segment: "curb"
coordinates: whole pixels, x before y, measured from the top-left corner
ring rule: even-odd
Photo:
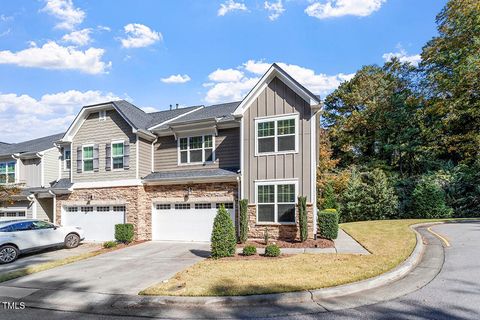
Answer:
[[[314,290],[309,290],[297,292],[268,294],[244,296],[231,296],[197,297],[163,296],[139,296],[139,299],[135,301],[117,301],[111,306],[117,308],[127,308],[147,306],[151,307],[157,305],[188,305],[192,306],[213,305],[240,305],[289,303],[310,302],[320,299],[334,298],[344,296],[379,287],[393,282],[402,278],[415,268],[422,259],[425,247],[422,237],[416,228],[440,224],[444,222],[432,222],[430,223],[421,223],[410,226],[416,236],[416,244],[414,249],[408,258],[402,263],[393,269],[387,272],[372,278],[348,284],[333,287]]]

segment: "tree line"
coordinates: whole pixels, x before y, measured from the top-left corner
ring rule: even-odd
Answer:
[[[321,209],[334,208],[339,209],[342,221],[399,218],[480,217],[480,0],[450,0],[436,18],[438,34],[424,45],[421,55],[421,61],[418,66],[394,58],[382,66],[372,65],[363,66],[351,80],[343,83],[332,93],[325,98],[320,144],[320,162],[318,168],[318,204]]]

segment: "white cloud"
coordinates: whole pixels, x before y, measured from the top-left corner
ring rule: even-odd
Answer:
[[[31,47],[17,52],[13,52],[9,50],[0,51],[0,64],[12,64],[24,67],[34,67],[46,69],[71,70],[76,70],[90,74],[94,74],[105,73],[111,66],[111,62],[107,62],[101,61],[105,50],[97,48],[89,48],[84,51],[75,49],[74,47],[65,47],[60,45],[53,41],[49,41],[41,47],[37,47],[35,43],[31,42]]]
[[[209,75],[209,80],[214,82],[207,82],[202,85],[208,89],[205,98],[205,102],[212,103],[240,100],[252,89],[262,75],[267,71],[272,64],[262,61],[249,60],[235,69],[218,69]],[[342,82],[350,80],[355,74],[345,74],[341,73],[334,75],[329,75],[318,73],[311,69],[295,65],[283,63],[278,63],[278,65],[303,85],[314,93],[324,96],[336,89]],[[212,79],[211,75],[215,73],[227,72],[224,74],[235,74],[231,71],[236,71],[236,77],[220,77]]]
[[[243,72],[233,69],[229,68],[231,69],[218,69],[213,72],[208,76],[211,81],[218,82],[233,82],[241,80],[243,77]]]
[[[103,31],[110,32],[111,30],[111,28],[107,26],[99,25],[97,27],[98,30]]]
[[[277,19],[282,15],[285,10],[283,6],[282,0],[278,0],[277,2],[273,2],[265,1],[264,3],[264,7],[270,14],[269,13],[269,18],[272,22],[273,21]]]
[[[143,107],[141,108],[144,112],[149,113],[155,112],[160,111],[154,107]]]
[[[154,43],[163,39],[162,34],[151,29],[147,26],[142,24],[135,23],[131,23],[124,26],[124,30],[127,38],[121,40],[123,47],[128,48],[135,48],[146,47]]]
[[[84,11],[80,9],[75,7],[72,0],[47,0],[45,7],[41,10],[55,17],[60,21],[56,26],[56,28],[69,30],[73,30],[76,26],[83,22],[86,15]]]
[[[76,114],[82,106],[119,99],[115,94],[108,92],[107,93],[95,90],[90,90],[82,92],[75,90],[43,95],[38,99],[25,94],[20,95],[13,93],[0,94],[0,121],[2,124],[2,141],[9,142],[17,142],[51,134],[59,133],[66,130],[73,120]]]
[[[383,54],[382,57],[385,61],[386,63],[394,58],[398,58],[400,62],[405,63],[407,62],[413,64],[411,65],[417,66],[421,61],[421,55],[419,54],[412,55],[408,55],[406,51],[404,49],[400,49],[400,51],[395,53],[392,52]]]
[[[374,12],[379,10],[380,8],[386,0],[328,0],[324,1],[317,1],[311,4],[305,9],[305,13],[310,16],[320,19],[340,17],[348,15],[359,16],[363,17],[368,16]]]
[[[7,16],[3,14],[1,14],[0,17],[0,21],[2,22],[6,22],[10,21],[14,19],[13,16]]]
[[[187,74],[181,75],[182,74],[178,74],[176,75],[172,75],[166,78],[162,78],[161,81],[165,83],[185,83],[191,80],[191,79]]]
[[[217,13],[218,16],[224,16],[228,13],[234,11],[247,11],[247,8],[245,4],[241,2],[236,2],[232,0],[228,0],[223,3],[220,6]]]
[[[72,43],[76,45],[83,46],[89,44],[91,40],[90,35],[92,31],[92,29],[88,28],[87,28],[80,30],[71,32],[71,33],[64,35],[62,38],[63,41]]]
[[[7,36],[9,33],[10,35],[11,30],[10,28],[2,32],[0,32],[0,37]]]

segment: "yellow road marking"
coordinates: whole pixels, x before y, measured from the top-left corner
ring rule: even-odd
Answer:
[[[431,227],[427,228],[428,231],[436,236],[441,239],[444,243],[446,247],[449,247],[450,245],[449,241],[444,237],[432,230],[431,231]]]

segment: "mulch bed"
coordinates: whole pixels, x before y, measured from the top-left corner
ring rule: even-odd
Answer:
[[[276,257],[269,257],[259,254],[257,254],[249,256],[244,256],[244,255],[240,253],[241,254],[235,254],[235,256],[230,257],[226,257],[219,259],[223,261],[232,260],[243,260],[241,261],[250,260],[258,260],[273,259],[271,260],[286,258],[292,256],[292,254],[283,254],[283,252],[280,256]]]
[[[318,239],[316,240],[307,240],[304,242],[296,241],[298,240],[291,241],[273,240],[268,243],[272,244],[276,244],[281,248],[334,248],[334,243],[332,240],[324,239]],[[258,248],[262,248],[266,247],[264,240],[250,240],[243,244],[237,244],[237,248],[242,248],[247,245],[252,245]]]

